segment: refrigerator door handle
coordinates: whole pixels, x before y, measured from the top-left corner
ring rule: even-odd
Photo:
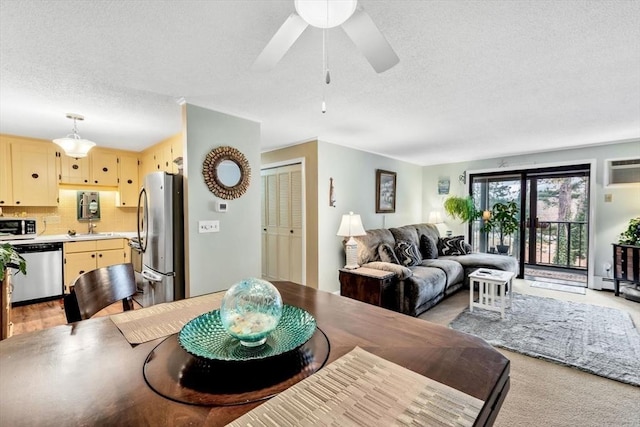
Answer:
[[[156,274],[148,270],[144,269],[143,270],[141,274],[142,274],[143,278],[152,281],[157,282],[162,281],[163,277],[162,275],[158,274]]]
[[[138,200],[137,219],[137,236],[141,251],[143,253],[146,251],[148,238],[148,207],[146,190],[143,186],[140,191]],[[142,222],[140,216],[141,210],[143,215]],[[142,238],[142,232],[144,232],[144,238]]]

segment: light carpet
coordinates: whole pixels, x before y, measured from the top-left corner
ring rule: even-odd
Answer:
[[[640,335],[628,313],[617,309],[588,304],[517,294],[513,295],[512,307],[506,311],[505,319],[501,319],[499,313],[478,309],[471,313],[466,309],[449,325],[451,328],[472,334],[485,339],[489,344],[527,355],[544,359],[629,384],[640,386]]]

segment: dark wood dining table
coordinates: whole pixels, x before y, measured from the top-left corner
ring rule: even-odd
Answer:
[[[15,336],[0,342],[0,426],[95,426],[99,425],[138,426],[224,425],[258,406],[263,402],[227,406],[203,406],[181,403],[165,398],[149,387],[143,375],[143,366],[149,354],[163,339],[132,346],[108,317],[100,317]],[[492,425],[510,387],[510,361],[481,339],[438,325],[344,297],[287,282],[275,282],[285,303],[302,308],[313,315],[330,343],[329,364],[357,347],[484,401],[484,405],[475,422],[477,426]]]

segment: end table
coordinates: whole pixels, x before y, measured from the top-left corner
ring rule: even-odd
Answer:
[[[511,306],[512,296],[512,280],[514,276],[513,272],[483,268],[479,268],[469,275],[470,281],[470,306],[469,311],[472,312],[474,307],[483,308],[488,310],[500,312],[501,318],[505,318],[505,308]],[[478,289],[479,295],[478,302],[474,302],[474,282],[478,282]]]
[[[339,270],[339,279],[341,286],[341,295],[374,305],[395,310],[397,305],[396,300],[394,284],[395,273],[364,267],[356,269],[345,269],[343,268]]]

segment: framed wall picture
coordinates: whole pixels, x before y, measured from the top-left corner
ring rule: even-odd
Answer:
[[[396,206],[396,174],[397,173],[378,169],[376,172],[376,213],[394,213]]]
[[[448,178],[442,178],[438,180],[438,194],[441,195],[445,195],[449,194],[450,184],[450,179]]]

